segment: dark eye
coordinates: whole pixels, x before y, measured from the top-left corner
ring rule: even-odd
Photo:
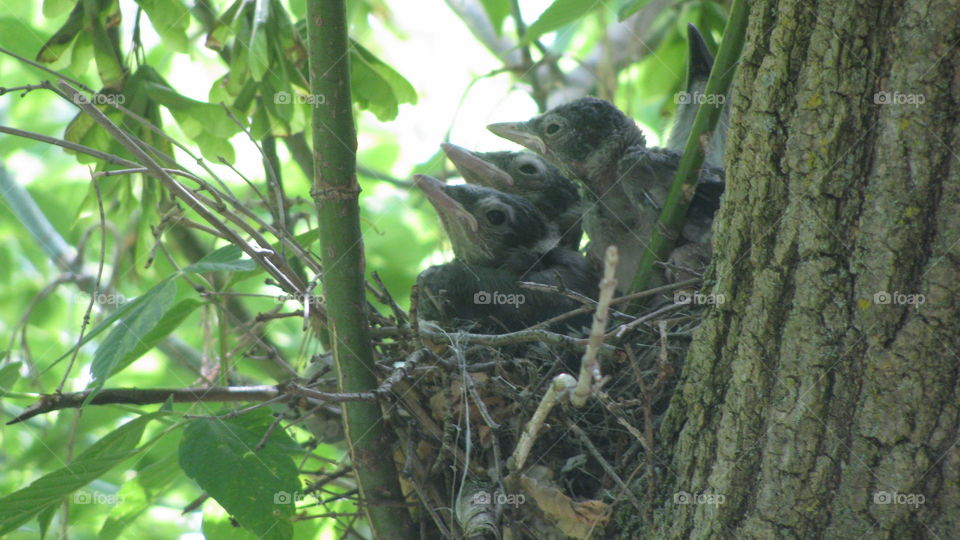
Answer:
[[[506,220],[506,215],[503,211],[499,210],[491,210],[486,213],[486,217],[489,223],[496,226],[502,225]]]
[[[525,163],[519,167],[519,171],[524,174],[533,175],[539,172],[537,168],[533,165],[529,163]]]
[[[559,123],[554,122],[547,125],[545,131],[546,135],[554,135],[560,131],[561,127]]]

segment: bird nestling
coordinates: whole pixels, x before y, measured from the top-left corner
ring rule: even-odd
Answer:
[[[576,184],[562,175],[558,169],[537,155],[527,152],[474,152],[453,144],[445,143],[440,146],[456,167],[466,182],[495,189],[505,193],[519,196],[528,200],[550,220],[555,223],[561,236],[560,245],[576,250],[579,249],[582,233],[581,217],[583,209]]]
[[[631,284],[646,245],[654,229],[680,160],[680,154],[668,149],[647,147],[643,135],[634,122],[611,103],[597,98],[585,97],[555,108],[528,121],[493,124],[487,127],[497,135],[518,143],[538,153],[584,186],[588,204],[582,221],[591,241],[587,256],[597,268],[608,245],[617,245],[621,253],[616,275],[622,292]],[[680,242],[703,242],[704,217],[707,231],[723,190],[722,170],[708,168],[702,172],[692,212],[700,223],[700,233]],[[708,187],[700,187],[706,183],[713,183]]]
[[[555,225],[549,224],[541,212],[525,199],[489,188],[467,184],[447,185],[433,177],[422,175],[415,175],[416,186],[422,190],[437,212],[450,240],[455,256],[464,263],[490,267],[499,267],[515,252],[543,254],[556,247],[559,242],[559,233]]]
[[[592,298],[596,297],[598,279],[584,257],[577,252],[557,245],[559,237],[555,226],[549,224],[541,212],[525,199],[489,188],[471,185],[446,185],[432,177],[416,175],[416,183],[434,206],[449,237],[456,257],[451,263],[430,267],[418,276],[420,319],[439,321],[444,326],[469,324],[479,331],[498,333],[523,329],[578,307],[580,303],[560,294],[531,290],[518,286],[519,281],[529,281],[571,290]],[[582,318],[568,320],[564,327],[575,329],[590,322]]]

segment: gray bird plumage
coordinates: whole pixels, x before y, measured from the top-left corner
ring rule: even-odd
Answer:
[[[527,199],[551,221],[556,224],[561,237],[560,245],[573,249],[579,249],[582,232],[581,218],[582,210],[581,199],[576,184],[561,174],[558,169],[535,154],[528,152],[474,152],[453,144],[446,143],[441,145],[444,151],[457,168],[466,182],[491,188]]]
[[[563,295],[526,289],[517,284],[522,280],[561,287],[595,298],[598,279],[586,259],[576,251],[557,245],[559,236],[540,211],[524,198],[481,186],[467,185],[446,185],[434,178],[417,175],[416,181],[436,209],[452,244],[456,259],[450,263],[427,268],[418,278],[420,318],[455,327],[471,326],[474,331],[498,332],[519,330],[578,307],[579,303]],[[582,318],[568,320],[562,327],[576,329],[590,321]]]
[[[488,126],[491,131],[537,152],[584,185],[587,198],[584,227],[591,239],[588,258],[598,266],[608,245],[617,245],[621,254],[617,274],[621,290],[626,290],[631,283],[646,245],[654,228],[679,163],[680,154],[665,148],[648,148],[641,132],[634,122],[608,101],[587,96],[566,104],[524,122],[504,123]],[[689,242],[704,241],[703,231],[696,233],[695,228],[708,230],[722,191],[723,174],[721,169],[707,168],[702,171],[700,182],[712,184],[697,198],[688,213],[694,226],[688,232],[696,238],[680,239]]]

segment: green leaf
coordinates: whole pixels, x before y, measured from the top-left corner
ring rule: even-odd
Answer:
[[[116,372],[117,368],[150,334],[158,324],[170,307],[176,295],[176,282],[172,279],[168,278],[143,295],[143,301],[123,315],[95,352],[91,370],[97,391],[102,387],[105,381]],[[89,401],[97,392],[91,392],[86,400]]]
[[[45,536],[49,528],[51,522],[58,509],[57,505],[49,505],[39,513],[38,518],[37,518],[42,540]]]
[[[503,22],[510,12],[510,0],[480,0],[483,6],[497,35],[501,35]]]
[[[417,103],[417,94],[411,84],[401,75],[359,44],[351,40],[351,88],[354,99],[360,107],[371,111],[382,121],[389,121],[397,116],[399,103]]]
[[[169,86],[155,82],[147,81],[143,85],[149,96],[168,109],[177,120],[188,137],[194,138],[204,132],[219,137],[228,138],[239,132],[240,128],[232,121],[222,105],[202,102],[184,96]],[[236,111],[232,111],[239,119],[243,116]]]
[[[261,81],[270,67],[269,42],[267,30],[267,25],[270,15],[270,0],[254,0],[255,4],[253,22],[249,39],[249,56],[248,61],[251,73],[255,81]]]
[[[305,232],[294,236],[292,240],[305,250],[309,251],[310,247],[320,238],[320,228],[315,228]],[[233,273],[226,287],[231,288],[236,284],[261,274],[265,271],[262,267],[258,266],[251,270]],[[281,248],[282,242],[278,241],[270,245],[275,252],[281,252]]]
[[[43,476],[24,488],[0,498],[0,535],[13,531],[50,506],[60,503],[64,497],[98,478],[117,465],[140,451],[137,447],[147,423],[160,413],[153,413],[134,419],[101,438],[79,455],[67,466]]]
[[[52,19],[57,17],[66,12],[75,6],[77,2],[74,0],[44,0],[42,10],[43,16],[48,19]]]
[[[179,469],[176,455],[171,453],[143,468],[132,481],[124,482],[117,494],[117,499],[119,503],[111,508],[110,513],[99,532],[98,540],[112,540],[120,537],[121,533],[152,505],[156,499],[165,494],[163,490],[179,477]]]
[[[4,47],[16,53],[28,58],[34,54],[39,48],[43,46],[43,40],[37,33],[37,29],[24,20],[13,17],[0,17],[0,43]],[[9,147],[14,145],[11,141],[6,141],[5,145]]]
[[[290,63],[294,66],[301,66],[307,61],[307,52],[305,43],[301,40],[299,35],[290,20],[288,12],[284,9],[280,0],[270,0],[273,4],[271,8],[270,31],[271,40],[275,47],[274,52],[276,57]],[[294,68],[291,72],[295,72],[297,68]]]
[[[185,53],[189,51],[189,41],[186,33],[190,22],[190,14],[188,8],[179,0],[136,0],[137,4],[147,13],[153,27],[166,45],[176,52]]]
[[[235,162],[235,153],[232,145],[227,139],[203,133],[196,136],[194,139],[201,152],[205,159],[212,162],[217,163],[222,159],[229,163]]]
[[[201,530],[204,540],[258,540],[258,536],[247,530],[237,527],[228,514],[223,508],[215,504],[210,504],[204,507]]]
[[[225,85],[225,89],[228,94],[232,96],[237,96],[241,93],[245,86],[250,85],[254,82],[251,77],[249,66],[247,60],[247,48],[236,46],[232,48],[233,54],[231,58],[229,72],[226,78]]]
[[[389,84],[395,95],[398,102],[403,103],[416,104],[418,100],[416,91],[410,82],[402,76],[402,75],[380,59],[370,51],[355,41],[351,40],[351,52],[354,53],[352,60],[359,60],[365,63],[385,80]]]
[[[45,43],[36,56],[36,60],[41,63],[52,63],[58,60],[65,51],[69,49],[71,43],[83,28],[84,18],[84,11],[82,2],[77,2],[74,8],[71,12],[67,20],[53,36]]]
[[[210,30],[207,36],[205,44],[208,48],[219,51],[222,49],[227,39],[232,33],[232,25],[240,7],[244,4],[244,0],[235,0],[233,4],[219,17],[214,25]]]
[[[260,83],[261,104],[271,116],[279,120],[283,127],[272,126],[271,132],[289,135],[289,122],[293,117],[295,108],[302,107],[293,101],[293,90],[286,76],[284,63],[282,62],[265,75]]]
[[[596,7],[597,3],[581,0],[555,0],[540,16],[537,20],[528,27],[526,33],[520,43],[521,47],[528,45],[544,34],[554,31],[578,19]]]
[[[93,52],[100,78],[104,86],[110,88],[120,88],[124,75],[124,70],[120,59],[106,28],[98,15],[86,13],[87,22],[94,47]]]
[[[128,315],[131,311],[142,308],[145,303],[149,302],[153,299],[156,290],[166,285],[169,280],[165,280],[142,295],[121,305],[118,309],[111,313],[92,329],[85,334],[82,340],[54,361],[53,365],[61,361],[72,353],[78,347],[84,345],[108,328],[117,320]]]
[[[184,431],[179,453],[181,468],[192,478],[245,528],[267,540],[286,540],[292,538],[293,530],[291,519],[295,511],[294,501],[299,495],[300,486],[296,464],[285,447],[272,435],[261,450],[254,451],[266,431],[261,422],[241,417],[224,420],[197,419],[190,423]]]
[[[177,303],[165,312],[153,328],[136,344],[135,348],[120,361],[114,369],[111,376],[123,370],[158,344],[183,323],[190,314],[204,303],[194,298],[187,298]]]
[[[650,0],[627,0],[621,7],[618,12],[618,20],[622,21],[634,14],[646,5]]]
[[[69,67],[69,72],[79,75],[86,73],[93,58],[93,44],[90,34],[82,31],[73,44]]]
[[[195,263],[183,268],[183,272],[188,273],[198,273],[222,271],[250,271],[256,269],[256,263],[249,259],[242,259],[243,253],[241,249],[234,245],[229,245],[218,249],[207,255]]]
[[[22,362],[14,362],[3,365],[0,369],[0,397],[12,388],[14,384],[18,381],[20,377],[19,372]]]
[[[389,121],[395,119],[399,111],[399,105],[388,82],[367,64],[361,61],[351,61],[350,69],[351,73],[351,85],[353,99],[361,109],[370,110],[380,121]]]

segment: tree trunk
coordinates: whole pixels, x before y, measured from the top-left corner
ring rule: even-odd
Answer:
[[[960,449],[958,445],[958,366],[960,362],[960,167],[958,130],[960,82],[960,8],[955,0],[834,2],[759,0],[752,3],[746,42],[733,87],[735,105],[726,156],[728,185],[714,235],[713,291],[726,300],[708,313],[691,346],[679,387],[662,426],[659,452],[670,465],[657,481],[661,499],[653,524],[643,524],[640,535],[658,538],[956,538],[960,528]]]

